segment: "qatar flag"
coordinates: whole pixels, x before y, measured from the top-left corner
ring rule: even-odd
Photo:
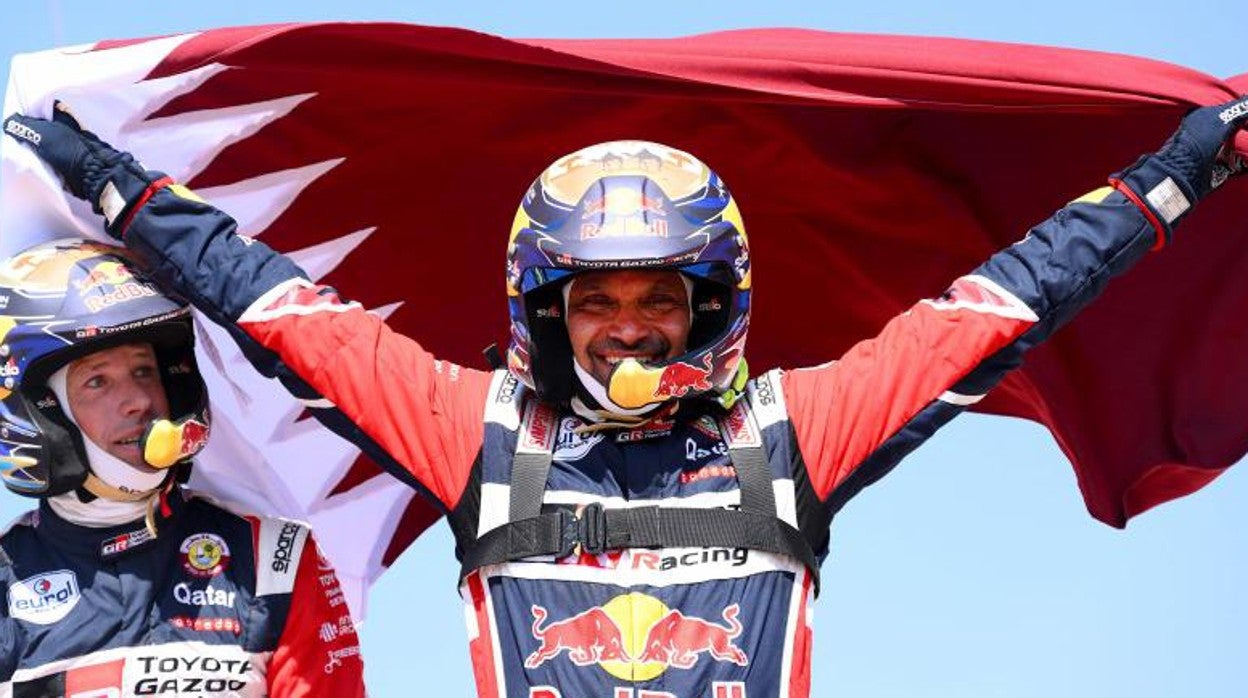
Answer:
[[[605,139],[647,139],[691,152],[711,164],[734,190],[751,237],[757,290],[748,356],[753,369],[816,364],[836,357],[920,298],[937,296],[954,280],[1068,201],[1105,183],[1106,176],[1159,145],[1191,106],[1219,103],[1248,90],[1248,75],[1222,80],[1174,65],[1111,54],[972,41],[779,30],[748,30],[660,40],[512,40],[459,29],[390,24],[327,23],[234,28],[167,37],[119,41],[19,56],[13,60],[4,110],[47,116],[53,96],[71,104],[80,120],[100,136],[188,185],[239,220],[241,231],[290,254],[315,280],[337,287],[443,358],[480,367],[480,349],[505,337],[504,246],[518,200],[537,173],[561,155]],[[1248,450],[1248,274],[1248,176],[1231,182],[1184,223],[1170,248],[1148,257],[976,407],[1044,423],[1071,460],[1090,513],[1110,525],[1205,485]],[[314,421],[277,384],[253,373],[223,330],[201,322],[201,364],[212,391],[215,435],[196,468],[195,485],[251,508],[310,520],[349,588],[357,615],[367,586],[439,514]],[[66,233],[100,237],[100,222],[83,204],[70,200],[30,152],[4,138],[0,254]]]

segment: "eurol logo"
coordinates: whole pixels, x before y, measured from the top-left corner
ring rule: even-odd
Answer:
[[[81,596],[75,573],[68,570],[58,570],[33,576],[13,584],[8,591],[9,616],[40,625],[49,625],[64,619],[80,600]]]

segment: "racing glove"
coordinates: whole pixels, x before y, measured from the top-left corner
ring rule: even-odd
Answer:
[[[1110,176],[1110,183],[1140,207],[1158,232],[1160,245],[1168,240],[1174,226],[1201,199],[1223,183],[1229,176],[1245,170],[1245,158],[1234,151],[1233,143],[1236,132],[1248,123],[1248,95],[1224,104],[1194,109],[1185,116],[1177,130],[1156,153],[1143,156],[1127,169]]]
[[[105,218],[105,230],[113,237],[119,239],[131,214],[158,188],[172,182],[163,173],[146,171],[131,154],[117,150],[89,131],[84,130],[62,102],[56,101],[51,120],[13,114],[4,120],[4,132],[31,147],[58,175],[69,192],[91,204],[94,211]]]

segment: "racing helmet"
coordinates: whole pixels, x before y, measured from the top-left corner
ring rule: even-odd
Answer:
[[[192,322],[189,307],[162,294],[142,276],[123,249],[80,239],[65,239],[38,245],[0,263],[0,478],[9,490],[23,496],[47,497],[75,490],[89,480],[90,468],[83,436],[48,383],[51,375],[72,361],[98,351],[125,344],[147,342],[153,346],[170,409],[171,419],[158,419],[148,426],[139,443],[147,463],[164,469],[187,461],[206,444],[208,430],[207,391],[194,359]]]
[[[675,399],[709,394],[728,407],[737,399],[748,375],[743,356],[749,320],[751,289],[750,260],[746,232],[735,201],[718,175],[696,157],[665,145],[643,141],[613,141],[590,146],[558,159],[535,179],[516,212],[508,245],[506,277],[511,334],[507,358],[508,369],[547,403],[566,404],[577,392],[562,289],[575,275],[588,271],[668,269],[678,271],[689,281],[691,322],[687,353],[657,364],[628,358],[613,368],[604,392],[617,407],[642,411]]]

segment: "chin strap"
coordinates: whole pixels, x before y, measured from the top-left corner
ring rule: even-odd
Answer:
[[[138,492],[119,488],[109,484],[92,473],[88,473],[81,487],[91,494],[97,497],[116,501],[131,502],[137,502],[153,496],[156,491],[150,490]]]
[[[586,419],[586,423],[574,428],[574,432],[578,434],[589,434],[612,429],[635,429],[661,418],[666,419],[672,417],[677,411],[681,403],[677,401],[670,402],[658,409],[638,418],[625,417],[605,410],[592,410],[578,398],[573,398],[572,405],[574,412]]]
[[[174,485],[174,479],[169,477],[159,489],[142,492],[134,492],[121,489],[108,484],[89,472],[81,488],[98,498],[126,502],[139,502],[147,500],[144,517],[145,526],[152,537],[156,537],[158,531],[157,516],[157,508],[161,511],[162,518],[170,516],[172,512],[167,500],[168,496]]]

